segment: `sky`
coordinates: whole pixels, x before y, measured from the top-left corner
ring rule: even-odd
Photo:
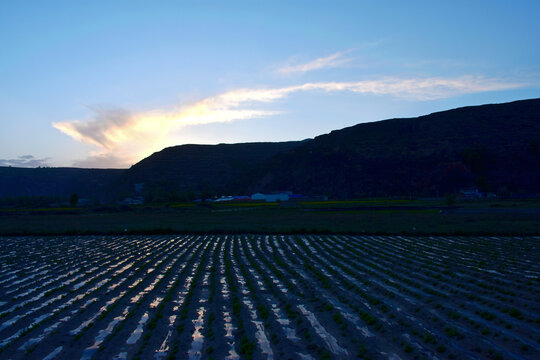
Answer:
[[[540,20],[540,1],[268,1],[7,1],[0,1],[0,166],[34,167],[41,166],[69,166],[92,168],[126,168],[157,151],[174,145],[299,140],[309,138],[355,124],[399,117],[412,117],[463,106],[497,103],[540,97]]]

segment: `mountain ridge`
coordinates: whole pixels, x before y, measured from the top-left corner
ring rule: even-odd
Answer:
[[[338,198],[369,196],[442,196],[447,193],[454,193],[465,187],[475,187],[485,192],[532,194],[540,194],[540,99],[528,99],[505,103],[470,106],[441,111],[412,118],[396,118],[354,125],[301,141],[202,145],[190,144],[168,147],[149,156],[126,170],[112,170],[105,176],[104,170],[88,169],[77,182],[93,196],[106,194],[109,200],[135,194],[133,185],[144,183],[143,195],[149,201],[169,201],[206,196],[230,194],[247,194],[259,191],[289,190],[307,195],[322,194]],[[31,182],[21,174],[20,183],[39,184],[39,169],[34,169]],[[0,197],[7,195],[1,189],[8,185],[5,180],[6,168],[0,168]],[[16,182],[11,181],[14,187],[9,193],[17,195]],[[25,194],[32,194],[31,186],[27,186]],[[100,186],[96,186],[96,178],[101,178]],[[65,186],[76,192],[76,186]]]
[[[492,104],[459,108],[434,113],[413,118],[398,118],[356,125],[316,137],[313,141],[297,149],[293,158],[304,158],[295,164],[305,167],[293,171],[286,180],[278,177],[263,188],[282,187],[289,182],[301,192],[312,188],[314,183],[327,194],[340,197],[400,195],[413,194],[431,196],[457,191],[462,187],[470,186],[483,187],[485,191],[495,191],[499,188],[506,187],[514,191],[539,192],[539,187],[526,180],[540,180],[540,174],[534,165],[538,161],[538,151],[540,135],[540,98],[499,104]],[[284,163],[282,159],[269,166],[275,170]],[[513,180],[500,173],[511,172],[517,174]],[[320,175],[332,174],[332,182]],[[276,172],[266,171],[276,177]],[[291,162],[290,153],[286,162]],[[317,168],[317,175],[312,170]]]

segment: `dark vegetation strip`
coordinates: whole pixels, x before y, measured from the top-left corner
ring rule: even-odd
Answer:
[[[246,359],[251,360],[253,357],[256,347],[256,343],[253,338],[252,334],[254,333],[244,319],[249,319],[249,314],[241,302],[241,294],[238,288],[238,281],[234,275],[233,262],[231,259],[234,255],[234,237],[230,237],[226,244],[225,253],[225,275],[229,288],[231,296],[232,304],[233,323],[236,323],[235,339],[239,339],[239,343],[236,344],[238,353]]]
[[[173,343],[173,349],[168,357],[171,359],[178,358],[178,354],[185,354],[189,349],[185,346],[189,346],[192,341],[182,341],[179,339],[187,339],[188,335],[191,340],[191,335],[186,334],[185,331],[188,330],[189,334],[192,334],[194,330],[193,322],[187,319],[192,318],[195,311],[195,304],[192,304],[195,294],[199,287],[199,282],[203,275],[203,271],[208,260],[211,247],[210,244],[214,237],[208,236],[203,238],[204,242],[203,251],[196,266],[196,269],[192,280],[189,287],[180,311],[179,322],[176,326],[177,334],[177,338]]]
[[[474,307],[481,306],[481,307],[488,306],[501,318],[506,318],[505,326],[511,325],[507,322],[517,324],[517,320],[523,319],[523,315],[515,307],[509,308],[500,297],[494,299],[492,293],[498,290],[502,292],[507,296],[511,297],[511,302],[518,301],[521,303],[526,299],[515,297],[516,293],[510,289],[516,288],[516,285],[508,282],[503,283],[506,290],[501,288],[501,283],[496,279],[477,280],[478,273],[469,275],[461,284],[454,285],[455,281],[450,275],[456,276],[445,264],[439,263],[439,267],[447,269],[442,271],[443,275],[436,270],[436,266],[429,263],[423,263],[421,269],[415,269],[414,273],[411,269],[398,262],[391,263],[392,254],[385,251],[379,251],[376,256],[374,253],[372,258],[379,256],[382,260],[378,262],[384,262],[389,265],[399,268],[398,271],[413,274],[423,282],[425,286],[434,286],[450,292],[454,299],[459,294],[463,299],[463,304],[468,304]],[[534,294],[534,289],[522,283],[520,284],[520,280],[516,279],[517,287],[524,287],[528,290],[525,293]],[[528,305],[528,303],[517,305],[521,308]],[[529,326],[529,331],[536,331]],[[479,292],[477,287],[481,287],[483,289]],[[463,273],[469,273],[469,270],[464,270]],[[535,314],[531,314],[533,318],[538,316]],[[454,257],[453,262],[459,261]],[[489,284],[494,282],[494,286]],[[528,327],[526,323],[522,325]],[[505,312],[510,315],[504,315]]]
[[[268,235],[289,235],[306,234],[329,235],[360,235],[389,236],[398,234],[405,236],[466,236],[470,237],[487,236],[533,236],[538,235],[538,231],[528,232],[523,232],[517,229],[514,231],[470,231],[466,230],[444,231],[400,231],[396,233],[395,231],[350,231],[338,229],[334,231],[327,229],[310,229],[302,228],[286,230],[282,229],[257,230],[249,228],[241,229],[213,229],[209,231],[186,228],[187,229],[173,229],[152,228],[140,230],[122,230],[100,231],[96,230],[80,231],[32,231],[0,232],[0,237],[52,236],[103,236],[126,235],[215,235],[245,235],[249,234]]]
[[[75,341],[82,337],[85,331],[94,326],[95,321],[86,327],[81,330],[78,334],[73,337],[72,336],[72,341]],[[91,280],[82,287],[76,291],[82,291],[93,284],[94,280]],[[78,300],[71,304],[72,307],[78,303],[82,300]],[[59,315],[58,313],[48,319],[49,321]],[[103,313],[96,321],[98,321],[104,317]],[[70,293],[74,293],[75,291],[70,289]],[[108,313],[111,309],[110,306],[107,310]],[[32,348],[28,350],[31,352],[35,348]],[[95,263],[91,265],[95,267],[96,263]],[[94,303],[92,307],[95,307],[96,303]],[[80,310],[79,312],[78,310],[77,314],[81,314]],[[149,259],[143,259],[149,261],[151,260]],[[163,245],[166,242],[162,242]],[[86,298],[89,295],[85,295]],[[98,267],[98,269],[96,271],[100,269]],[[88,310],[88,307],[87,309],[84,310]]]
[[[191,254],[188,261],[181,271],[177,279],[160,304],[156,312],[153,316],[148,325],[148,330],[145,334],[142,341],[132,359],[138,359],[143,358],[144,352],[153,334],[153,330],[157,327],[158,322],[165,322],[163,314],[168,301],[172,299],[175,292],[177,297],[180,295],[177,291],[180,284],[185,282],[190,271],[193,273],[200,265],[200,261],[202,257],[203,251],[208,245],[207,239],[202,239],[198,236],[193,238],[193,245],[196,245],[195,253],[192,246],[189,251]],[[178,316],[175,325],[176,333],[179,334],[183,332],[184,328],[184,321],[187,316],[187,311],[185,310],[186,302],[184,301],[178,310],[182,313],[182,318],[179,322]],[[171,343],[172,345],[167,356],[168,359],[174,359],[179,350],[178,343],[171,338]],[[176,271],[176,269],[172,267],[171,271]],[[171,302],[170,306],[174,306],[174,302]],[[163,327],[166,328],[166,324],[162,324]],[[197,267],[193,266],[197,263]],[[191,290],[192,286],[188,289]]]
[[[104,311],[100,315],[97,320],[100,321],[104,319],[109,313],[111,313],[122,303],[129,300],[129,295],[155,281],[158,277],[164,273],[163,269],[173,261],[176,254],[182,250],[182,248],[178,247],[172,252],[167,251],[167,249],[171,249],[173,245],[169,243],[168,248],[164,249],[166,255],[160,259],[160,262],[158,266],[150,261],[145,262],[142,267],[139,268],[134,275],[134,278],[136,278],[146,271],[148,266],[155,266],[155,270],[153,272],[155,277],[146,281],[144,280],[140,282],[135,286],[127,290],[118,301],[115,302]],[[134,316],[136,310],[143,303],[140,299],[129,314],[127,318]],[[89,328],[95,326],[97,322],[90,324],[90,325],[74,337],[75,340],[82,336],[84,331]],[[160,252],[155,249],[156,257],[162,256]],[[155,286],[162,282],[165,277],[164,277],[158,281]],[[89,340],[93,342],[93,338]],[[119,326],[118,332],[121,328]]]
[[[387,341],[384,346],[376,343],[377,337],[385,337],[390,329],[383,325],[388,322],[387,317],[390,309],[381,299],[369,293],[357,288],[357,295],[362,296],[362,301],[356,302],[349,300],[355,298],[349,293],[345,293],[334,285],[336,278],[330,278],[319,270],[319,266],[306,256],[288,245],[283,238],[280,239],[281,247],[289,249],[289,251],[285,252],[288,264],[294,264],[293,260],[296,259],[296,264],[300,262],[305,270],[312,274],[313,278],[302,275],[308,282],[314,281],[320,283],[321,287],[313,296],[320,298],[320,293],[326,293],[325,299],[321,299],[319,307],[322,311],[328,313],[327,317],[333,320],[340,331],[340,336],[347,337],[347,329],[352,323],[345,319],[329,300],[336,295],[337,299],[333,300],[340,302],[344,308],[350,307],[356,312],[359,317],[377,335],[375,338],[363,339],[366,343],[358,344],[356,351],[361,357],[368,358],[374,355],[369,353],[364,349],[377,349],[382,352],[381,346],[385,352],[391,349],[398,352],[398,346],[392,349]],[[383,312],[375,313],[366,304],[366,302],[373,306],[382,306]],[[295,242],[303,242],[299,239],[295,239]],[[292,242],[292,237],[287,239]],[[402,344],[405,347],[409,344]]]
[[[174,247],[178,248],[174,253],[175,255],[172,259],[168,261],[164,267],[165,272],[161,271],[152,282],[153,283],[157,280],[159,276],[163,275],[164,276],[155,283],[153,292],[144,294],[130,311],[123,321],[115,327],[113,333],[100,345],[99,352],[106,348],[108,343],[114,339],[114,335],[118,334],[126,324],[125,320],[133,317],[137,309],[141,307],[143,303],[142,298],[147,304],[148,302],[147,298],[151,298],[151,295],[160,292],[156,290],[163,283],[168,284],[168,278],[172,273],[175,263],[182,262],[188,251],[195,245],[195,241],[186,246],[186,242],[184,239],[179,245]],[[151,329],[151,323],[148,323],[147,328]],[[178,245],[175,241],[173,245]],[[177,275],[172,275],[173,278]],[[173,244],[170,244],[172,248]],[[165,261],[161,262],[165,264]]]
[[[451,340],[445,337],[445,335],[436,330],[438,326],[427,326],[422,324],[421,320],[417,317],[421,308],[403,301],[404,295],[400,294],[398,290],[390,291],[384,287],[380,287],[377,289],[373,289],[372,291],[382,295],[386,294],[387,298],[382,298],[380,305],[382,306],[382,310],[388,314],[390,319],[398,319],[397,323],[394,321],[390,321],[396,329],[396,331],[405,332],[411,331],[416,336],[422,332],[422,329],[433,329],[425,333],[425,338],[434,339],[434,336],[438,337],[440,341],[448,345],[451,345],[463,353],[467,351],[466,350]],[[409,313],[405,320],[395,309],[408,309]],[[425,345],[424,346],[436,345],[438,341],[432,340],[434,341],[424,341]],[[433,351],[442,352],[446,348],[439,344]],[[370,281],[373,286],[378,287],[378,283],[374,281]],[[474,357],[471,353],[467,356]],[[339,277],[338,273],[333,274]],[[337,264],[340,266],[344,264]],[[410,316],[411,321],[408,320]]]
[[[261,237],[259,236],[241,237],[242,255],[247,261],[246,265],[254,269],[257,274],[261,277],[264,285],[271,293],[271,298],[277,301],[276,305],[283,310],[290,322],[289,326],[294,329],[296,334],[302,336],[308,345],[304,348],[297,343],[293,343],[287,339],[283,339],[285,334],[281,333],[281,340],[274,328],[282,328],[282,325],[278,323],[276,318],[271,309],[272,305],[265,300],[260,292],[255,290],[255,296],[257,299],[257,308],[266,325],[269,330],[272,343],[276,348],[276,350],[280,348],[279,342],[282,341],[288,341],[293,348],[297,348],[297,352],[306,351],[317,357],[328,357],[329,355],[326,350],[319,347],[312,341],[311,335],[307,335],[306,328],[311,327],[296,310],[294,310],[294,303],[298,301],[298,297],[291,294],[292,287],[287,289],[287,295],[277,289],[275,284],[269,274],[273,273],[278,281],[284,282],[277,277],[276,273],[272,272],[265,266],[258,262],[262,260],[262,256],[257,256],[256,243],[260,243]],[[246,249],[248,240],[251,244],[255,257]],[[249,271],[246,278],[254,276]],[[281,351],[277,351],[281,358],[284,355]]]
[[[97,261],[93,260],[93,262],[88,265],[88,267],[97,268],[92,272],[98,272],[100,268],[97,265],[108,262],[107,258]],[[86,282],[84,286],[76,291],[82,291],[89,287],[94,286],[94,283],[98,281],[102,277],[96,278]],[[19,337],[22,337],[26,335],[37,326],[30,325],[21,333]],[[52,315],[43,321],[50,321],[57,317],[60,314],[57,312]],[[77,299],[70,305],[73,306],[79,303],[83,299]],[[83,280],[83,278],[76,279],[77,283],[81,283]],[[87,271],[83,272],[89,277],[92,273]],[[69,294],[75,293],[75,290],[69,289]],[[66,295],[61,299],[65,299]],[[30,349],[27,351],[31,351],[34,349]],[[107,276],[104,273],[103,276]],[[107,273],[111,272],[109,270]],[[66,286],[61,286],[64,288]],[[85,297],[89,296],[87,294]],[[50,305],[52,306],[52,302]],[[49,293],[49,291],[46,292]]]
[[[442,314],[441,307],[440,305],[435,307],[435,309],[431,309],[431,314],[427,315],[423,315],[428,319],[432,319],[444,324],[452,324],[459,319],[458,312],[464,312],[463,308],[448,311]],[[455,338],[461,340],[465,338],[452,327],[446,327],[445,332],[448,337]],[[417,313],[420,315],[422,314],[422,308],[411,309],[411,305],[401,301],[401,307]],[[438,336],[441,340],[456,346],[462,351],[463,348],[439,332]],[[474,329],[468,330],[460,326],[457,326],[463,333],[473,337],[479,331]],[[403,296],[399,294],[399,284],[391,281],[390,285],[397,285],[397,297],[389,292],[388,294],[391,299],[398,299],[402,300]],[[499,350],[506,353],[510,356],[514,357],[518,354],[507,353],[504,349],[500,348]],[[382,289],[373,291],[383,294],[388,292],[383,288]],[[487,339],[484,339],[489,346],[494,347],[493,343]],[[436,323],[429,328],[436,329],[441,326]],[[369,262],[364,254],[362,261]],[[348,261],[337,262],[341,266]],[[427,299],[427,303],[433,302],[431,298]],[[381,278],[383,280],[389,277],[382,275]],[[429,333],[426,338],[432,339],[432,337]],[[436,344],[435,340],[426,342]],[[412,270],[403,273],[414,273]],[[378,275],[374,272],[370,274],[377,276]],[[417,333],[417,328],[412,330]],[[372,255],[374,256],[369,258],[376,258],[376,255]],[[352,263],[358,265],[358,261]],[[430,315],[437,315],[434,317],[430,317]],[[392,274],[387,272],[386,275],[390,275]],[[328,253],[333,253],[330,249]],[[437,333],[437,329],[432,331]],[[389,303],[390,299],[385,301]],[[328,243],[324,245],[328,247]],[[437,348],[441,351],[441,347]],[[463,324],[468,327],[468,324]],[[372,266],[376,266],[374,263]],[[335,252],[333,255],[336,256]]]
[[[428,298],[426,302],[430,303],[437,299],[438,301],[436,308],[444,310],[445,306],[451,308],[447,310],[449,318],[446,321],[457,320],[460,318],[457,314],[460,312],[466,314],[468,313],[464,308],[464,304],[468,304],[474,308],[475,313],[488,320],[492,320],[496,317],[494,315],[481,309],[486,305],[490,305],[488,301],[483,301],[477,305],[471,303],[467,300],[461,303],[459,310],[451,302],[444,300],[447,296],[441,296],[437,292],[432,292],[432,295],[437,295],[434,297]],[[382,275],[382,279],[386,278],[386,282],[390,285],[399,288],[399,284],[389,281],[390,277],[395,277],[394,271],[385,270],[386,276]],[[410,269],[405,267],[405,268],[399,270],[400,273],[405,274],[413,274],[417,277],[420,277],[421,272],[416,269]],[[369,257],[373,259],[383,256],[384,252],[380,248],[375,250]],[[396,267],[401,267],[402,262],[390,262],[391,255],[389,253],[388,258],[387,266]],[[500,320],[501,324],[507,328],[505,329],[498,329],[504,333],[512,327],[509,322]],[[422,284],[418,284],[417,286],[426,288],[426,283]],[[536,331],[531,327],[528,332],[532,333]],[[508,318],[506,319],[517,325],[518,323]],[[450,284],[453,282],[449,279],[445,283]],[[452,296],[454,297],[459,292],[455,291]],[[384,263],[384,261],[379,261],[376,263]],[[525,324],[521,323],[521,326],[528,326]],[[476,322],[472,322],[477,327]],[[359,245],[354,248],[358,249]],[[469,313],[470,316],[475,316]],[[374,266],[373,262],[369,260]],[[333,252],[330,249],[329,252]]]
[[[380,318],[384,322],[377,322],[374,330],[383,334],[397,333],[403,335],[401,340],[397,337],[392,337],[392,341],[406,353],[411,353],[414,351],[405,334],[411,332],[418,335],[424,328],[428,329],[432,328],[425,325],[411,312],[405,317],[396,309],[400,309],[410,308],[406,302],[403,302],[404,295],[393,293],[382,287],[372,281],[367,280],[363,277],[364,285],[368,284],[377,288],[363,291],[357,287],[357,283],[348,279],[339,272],[330,267],[326,267],[327,271],[331,274],[331,278],[326,277],[333,285],[337,280],[344,286],[343,290],[339,287],[333,286],[331,291],[335,292],[336,288],[341,291],[336,293],[339,300],[356,311],[359,315],[368,325]],[[366,307],[362,310],[353,300],[351,303],[350,299],[354,300],[355,296],[347,296],[347,292],[342,290],[352,291],[360,295],[370,303],[374,307],[370,309]],[[426,355],[435,356],[436,351],[441,353],[442,348],[436,349],[431,348],[430,343],[422,344],[418,342],[412,345],[421,353]],[[336,259],[328,259],[342,270],[347,269]],[[356,278],[358,282],[363,278],[349,270],[348,275]],[[316,270],[314,275],[318,278],[327,276],[320,272],[320,270]],[[303,241],[299,241],[300,247],[303,247],[305,251],[309,251]],[[432,338],[434,332],[438,335],[436,330],[431,330],[427,334]],[[368,293],[379,294],[376,298]],[[298,255],[307,259],[303,253]],[[396,304],[395,300],[400,300],[400,303]],[[327,256],[332,252],[328,252],[324,254]],[[458,346],[462,352],[466,351]],[[314,241],[310,243],[314,246]],[[448,338],[444,340],[448,343]],[[381,296],[386,294],[387,297]],[[414,312],[416,312],[416,306]]]
[[[23,303],[39,293],[46,294],[32,302],[59,306],[61,310],[41,322],[39,327],[75,307],[68,294],[62,299],[55,300],[55,289],[68,279],[72,279],[64,289],[80,284],[80,288],[71,291],[72,299],[96,286],[95,294],[107,294],[81,312],[75,312],[69,324],[61,323],[55,338],[61,337],[76,322],[83,323],[82,314],[90,313],[88,320],[101,313],[96,312],[107,298],[123,295],[79,334],[63,351],[62,356],[79,356],[81,346],[93,340],[98,331],[96,325],[102,325],[121,309],[130,308],[133,317],[152,299],[164,297],[156,309],[149,310],[150,319],[143,336],[158,341],[160,324],[174,304],[171,299],[189,273],[195,281],[184,284],[181,295],[194,289],[192,305],[178,309],[186,316],[176,320],[184,331],[175,333],[171,358],[184,357],[193,332],[191,320],[199,306],[205,306],[203,357],[221,357],[220,341],[212,339],[213,325],[223,320],[215,314],[223,309],[216,300],[216,267],[223,253],[224,274],[231,290],[233,322],[238,327],[234,332],[242,358],[258,357],[253,325],[243,300],[250,300],[264,324],[277,357],[284,348],[289,354],[306,352],[317,358],[331,357],[318,337],[313,324],[299,310],[301,304],[311,309],[324,325],[352,355],[365,358],[397,354],[401,357],[496,358],[536,358],[540,352],[538,306],[539,280],[532,278],[540,272],[536,249],[539,238],[453,238],[350,236],[262,236],[253,234],[241,236],[222,236],[180,240],[163,237],[116,239],[65,239],[70,245],[56,239],[50,244],[56,257],[66,262],[52,261],[42,266],[30,247],[20,246],[12,239],[6,239],[8,246],[18,250],[0,256],[9,265],[0,271],[0,281],[7,281],[7,291],[20,287],[11,303],[0,307],[23,305],[12,314],[21,324],[0,331],[8,335],[17,329],[18,338],[9,343],[2,357],[11,358],[21,355],[15,349],[32,329],[21,328],[32,316],[18,317],[32,311],[39,315],[51,307],[35,308]],[[290,345],[271,306],[274,302],[282,308],[302,342]],[[129,305],[128,286],[143,273],[144,281],[134,283],[135,292],[156,280],[155,289],[133,306]],[[118,349],[117,344],[124,341],[128,322],[122,320],[99,349]],[[49,274],[42,276],[45,285],[39,287],[36,276],[45,271],[59,272],[67,277],[51,282]],[[30,260],[23,266],[6,260],[22,256],[28,248]],[[141,358],[152,357],[152,348],[138,341],[142,349]],[[363,338],[364,331],[359,328],[359,320],[377,336]],[[39,239],[24,239],[30,244],[35,241],[40,245],[36,251],[45,251],[44,242]],[[126,253],[125,262],[114,261],[114,255]],[[156,271],[149,277],[146,270],[152,264]],[[133,266],[118,274],[113,274],[132,262]],[[69,272],[78,264],[83,268],[78,272]],[[201,287],[201,275],[210,281]],[[207,294],[208,302],[203,304],[200,297]],[[227,277],[227,261],[232,276]],[[45,258],[53,260],[50,252]]]
[[[433,245],[433,243],[431,248],[424,244],[423,238],[414,238],[415,247],[411,246],[406,250],[409,257],[404,261],[409,265],[415,263],[420,267],[421,272],[437,281],[439,286],[451,287],[456,274],[449,265],[454,266],[464,261],[458,258],[463,255],[457,248],[457,244],[453,247],[440,248]],[[468,283],[472,284],[483,289],[482,292],[486,294],[490,291],[500,292],[502,295],[516,297],[515,285],[520,283],[524,285],[520,278],[516,278],[514,282],[508,281],[502,282],[497,275],[492,274],[490,277],[481,281],[477,280],[478,271],[474,272],[468,267],[472,265],[485,266],[485,261],[477,255],[476,264],[470,262],[459,267],[459,273],[468,275],[462,287],[470,290],[469,296],[479,291],[471,286],[467,286]],[[450,255],[452,262],[447,264],[437,261],[442,270],[433,264],[434,260],[423,257],[417,256],[418,248],[422,247],[430,251],[436,250]],[[379,256],[385,258],[387,262],[391,262],[396,250],[392,245],[396,238],[391,238],[393,241],[388,244],[383,241],[378,241],[378,249],[372,250],[366,249],[365,251],[371,253],[374,257]],[[467,247],[469,248],[479,239],[467,239]],[[489,254],[489,249],[482,248],[477,251],[481,254]],[[535,293],[534,288],[528,289],[527,293]],[[491,255],[482,255],[486,259],[491,257]],[[501,284],[505,284],[505,288],[501,288]],[[498,256],[493,256],[494,259],[498,259]],[[410,252],[414,253],[411,257]],[[522,299],[523,295],[518,297]]]
[[[98,273],[100,269],[99,266],[102,264],[110,262],[114,255],[111,254],[98,260],[96,260],[92,253],[93,258],[86,261],[87,265],[83,265],[80,263],[75,263],[71,264],[72,267],[70,271],[83,274],[88,278],[94,273]],[[65,289],[69,286],[73,285],[73,283],[68,284],[64,285],[54,288],[56,281],[48,285],[53,288],[43,293],[43,296],[46,297],[60,290]],[[36,281],[19,287],[18,290],[23,290],[27,287],[32,286],[37,282],[43,283],[44,277],[39,277]],[[12,295],[11,299],[12,303],[16,301],[16,295]],[[83,278],[80,278],[73,281],[79,283],[83,281]],[[6,313],[0,314],[0,319],[8,314]],[[98,279],[96,278],[91,280],[92,282]],[[78,266],[82,266],[78,269],[76,267]],[[30,303],[26,303],[25,306]],[[96,250],[94,253],[98,252]],[[92,268],[96,269],[90,270]],[[32,295],[28,295],[29,297]],[[38,291],[39,289],[35,290]]]
[[[265,304],[264,300],[261,299],[261,294],[260,289],[256,286],[254,281],[248,273],[249,273],[244,262],[245,257],[240,255],[240,246],[242,246],[242,242],[240,237],[233,237],[234,246],[233,255],[238,265],[238,269],[244,280],[245,281],[245,285],[249,291],[249,295],[259,316],[263,319],[263,322],[266,329],[270,327],[271,323],[269,321],[270,312],[268,308]],[[274,353],[276,349],[274,347],[273,351]]]
[[[290,274],[296,274],[295,280],[298,286],[292,285],[291,289],[293,293],[302,296],[296,299],[296,305],[303,304],[306,300],[315,306],[314,313],[319,317],[325,317],[326,313],[333,310],[333,306],[324,300],[320,298],[319,294],[315,293],[315,288],[300,274],[290,265],[288,261],[283,261],[273,241],[265,242],[266,245],[271,247],[273,252],[273,257],[279,264],[280,270]],[[305,339],[308,344],[308,349],[315,353],[317,357],[326,358],[332,358],[330,351],[319,344],[316,339],[319,337],[309,323],[305,320],[303,315],[290,303],[285,303],[285,309],[287,316],[297,320],[297,324],[304,330],[298,333]],[[367,353],[365,344],[355,339],[352,342],[359,357],[369,357]],[[270,255],[268,251],[257,256],[257,258],[264,258]],[[284,253],[289,254],[285,249]],[[272,237],[273,240],[277,238]]]
[[[216,348],[216,313],[222,312],[217,300],[216,291],[218,284],[218,279],[216,275],[219,264],[219,251],[223,245],[224,237],[220,236],[217,240],[214,240],[215,244],[211,257],[212,264],[210,270],[210,274],[208,280],[209,285],[208,308],[208,314],[205,328],[204,329],[204,333],[206,340],[202,349],[202,354],[206,354],[211,359],[213,359],[213,354]]]
[[[163,298],[155,310],[150,312],[149,318],[146,325],[147,330],[144,335],[141,342],[138,347],[133,358],[139,358],[148,343],[149,338],[156,326],[158,320],[163,319],[163,308],[166,302],[171,298],[172,294],[178,285],[184,271],[177,275],[175,272],[177,264],[187,262],[191,263],[198,252],[200,248],[200,244],[193,237],[187,241],[189,242],[183,242],[178,246],[180,244],[175,243],[171,246],[177,248],[181,253],[179,257],[174,260],[174,263],[169,263],[164,267],[169,267],[163,274],[163,278],[156,284],[154,290],[146,295],[154,295],[158,293],[157,289],[160,284],[168,284],[170,277],[174,278],[176,275],[176,279]],[[138,301],[134,308],[130,312],[129,317],[134,317],[136,310],[142,306],[143,301]],[[114,330],[120,331],[126,322],[124,322]],[[150,299],[153,297],[145,297]],[[145,303],[149,303],[147,299]],[[194,248],[196,248],[194,253],[193,254]],[[105,343],[103,347],[107,346]]]

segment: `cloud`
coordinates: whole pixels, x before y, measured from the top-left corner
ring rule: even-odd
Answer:
[[[133,120],[130,113],[122,109],[113,109],[101,107],[88,107],[95,115],[94,119],[86,122],[78,120],[70,122],[53,123],[54,127],[79,141],[99,146],[108,149],[112,148],[117,143],[126,135],[125,130]]]
[[[105,153],[103,154],[99,154],[88,156],[86,159],[74,161],[73,165],[74,167],[85,168],[115,168],[124,167],[129,165],[129,160],[125,158],[117,156],[111,153]]]
[[[51,158],[46,158],[38,159],[31,155],[24,155],[14,159],[0,159],[0,166],[26,167],[29,168],[41,167],[48,166],[47,162]]]
[[[431,78],[415,79],[389,78],[351,82],[315,82],[278,88],[256,89],[238,89],[219,94],[185,106],[175,111],[158,110],[136,113],[132,113],[126,110],[97,107],[91,108],[94,114],[93,120],[85,121],[56,122],[53,126],[78,141],[94,145],[97,149],[88,159],[77,162],[78,166],[105,167],[125,167],[158,150],[176,144],[170,133],[186,126],[228,122],[266,117],[279,114],[279,112],[257,108],[256,105],[272,103],[285,98],[295,93],[316,91],[330,93],[346,91],[361,94],[389,95],[412,100],[431,100],[445,98],[463,94],[517,88],[525,85],[517,82],[506,82],[498,79],[473,76],[463,76],[456,78]]]
[[[352,59],[344,58],[344,55],[350,52],[351,50],[346,51],[338,52],[326,57],[322,57],[303,64],[285,66],[277,70],[278,73],[286,74],[289,75],[295,73],[303,73],[320,69],[337,67],[350,61]]]

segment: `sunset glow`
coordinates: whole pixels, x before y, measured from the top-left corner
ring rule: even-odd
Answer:
[[[213,144],[226,142],[299,140],[351,125],[394,117],[416,116],[455,107],[538,96],[540,81],[540,52],[535,34],[539,33],[538,22],[531,16],[540,10],[534,1],[510,8],[490,1],[489,8],[496,16],[485,16],[485,7],[477,3],[451,7],[441,4],[410,9],[399,3],[365,7],[353,2],[341,8],[318,4],[307,9],[299,4],[275,5],[234,4],[217,10],[222,4],[162,4],[155,6],[131,5],[126,8],[120,4],[103,3],[83,8],[33,4],[28,9],[14,3],[1,5],[1,43],[6,55],[0,63],[0,107],[2,111],[2,164],[20,163],[20,156],[48,159],[46,165],[92,167],[127,167],[165,147],[189,143]],[[31,18],[24,26],[18,19],[22,16]],[[7,34],[19,34],[18,40]]]

